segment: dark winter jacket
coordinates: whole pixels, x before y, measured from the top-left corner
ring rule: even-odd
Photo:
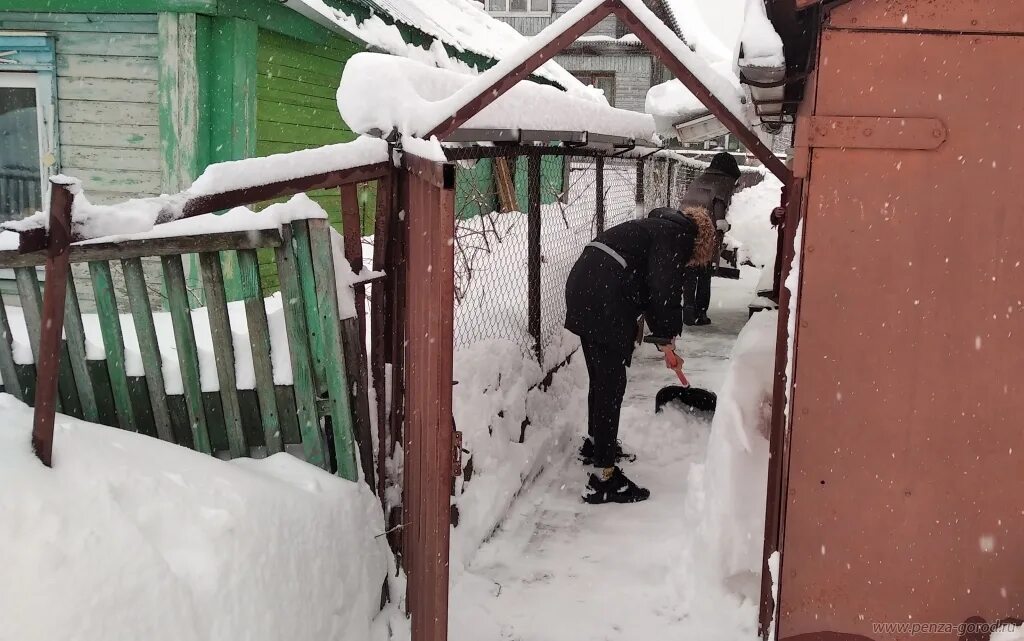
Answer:
[[[690,185],[678,205],[680,209],[688,207],[699,207],[708,211],[712,218],[712,222],[717,225],[720,221],[724,221],[734,192],[738,178],[712,167],[696,178]]]
[[[588,245],[570,272],[566,287],[567,313],[565,327],[585,340],[606,345],[628,358],[637,332],[637,319],[643,313],[654,337],[667,341],[680,334],[682,327],[681,303],[684,269],[692,253],[697,230],[693,222],[676,209],[659,208],[652,211],[648,218],[628,221],[602,232],[595,240],[608,248],[625,262],[624,267],[616,257],[598,247]]]

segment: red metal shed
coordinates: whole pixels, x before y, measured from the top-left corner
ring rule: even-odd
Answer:
[[[991,623],[1024,616],[1024,524],[1021,426],[1024,413],[1024,181],[1019,179],[1019,147],[1024,141],[1024,3],[975,0],[855,0],[837,3],[782,0],[772,6],[772,17],[786,44],[791,83],[786,92],[797,124],[788,231],[802,234],[792,347],[780,340],[780,365],[791,349],[792,381],[777,387],[765,563],[777,548],[782,564],[774,586],[766,580],[762,624],[767,637],[774,622],[779,639],[905,639],[930,632],[941,638],[988,639]]]

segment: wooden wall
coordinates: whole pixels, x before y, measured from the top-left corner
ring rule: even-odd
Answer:
[[[10,13],[0,13],[0,30],[43,31],[54,34],[57,59],[57,108],[60,148],[60,172],[82,179],[89,198],[95,203],[117,202],[132,196],[159,194],[161,185],[161,161],[158,105],[157,14],[128,14]]]
[[[553,21],[578,4],[580,0],[552,0],[552,13],[551,17],[541,16],[522,16],[498,17],[498,19],[510,24],[521,33],[528,36],[536,35]],[[614,16],[608,16],[587,33],[591,35],[600,35],[614,37],[621,35],[618,31],[618,19]]]
[[[351,141],[357,137],[340,117],[335,96],[345,62],[362,48],[337,36],[330,36],[326,44],[317,44],[261,29],[258,36],[256,96],[256,156],[295,151],[324,145]],[[340,199],[337,190],[311,192],[307,194],[325,209],[333,226],[341,231]],[[263,252],[260,257],[262,279],[265,289],[277,289],[276,267],[271,252]],[[375,191],[365,187],[360,189],[360,205],[363,221],[372,221]],[[364,222],[364,230],[372,234],[372,222]]]
[[[646,50],[638,49],[636,53],[611,53],[599,55],[576,53],[569,53],[556,56],[555,60],[569,72],[583,71],[613,72],[615,80],[615,107],[642,112],[644,111],[646,96],[652,84],[652,58]]]

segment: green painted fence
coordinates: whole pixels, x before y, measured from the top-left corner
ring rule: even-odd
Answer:
[[[296,221],[278,231],[238,232],[74,246],[70,261],[88,264],[97,312],[83,317],[78,301],[81,284],[70,278],[59,384],[60,411],[71,416],[145,434],[223,458],[267,455],[286,450],[352,480],[357,477],[356,448],[371,448],[371,443],[357,440],[362,417],[352,415],[359,363],[345,361],[345,350],[361,344],[353,322],[339,318],[328,222],[321,220]],[[37,269],[45,260],[39,255],[5,251],[0,252],[0,268],[14,269],[18,292],[0,298],[0,374],[6,391],[31,405],[34,395],[36,368],[16,347],[14,338],[26,337],[33,355],[37,355],[41,300]],[[221,265],[227,253],[244,269],[255,269],[260,251],[270,252],[279,275],[284,331],[272,336],[260,283],[246,293],[243,303],[245,320],[241,324],[237,307],[230,311]],[[182,257],[198,253],[208,326],[202,326],[204,315],[191,310]],[[252,347],[252,389],[237,389],[233,334],[245,330]],[[197,330],[211,335],[218,390],[203,384]],[[271,353],[286,354],[293,374],[290,385],[276,384]],[[126,362],[126,332],[137,338],[127,343],[141,355],[143,372],[131,371]],[[141,263],[143,258],[160,258],[162,283],[147,279]],[[181,382],[169,386],[162,357],[175,353]],[[148,293],[155,288],[166,293],[166,312],[154,313]],[[110,271],[114,261],[124,270],[124,286],[116,285]],[[102,336],[102,355],[88,353],[88,342],[97,343]],[[119,314],[117,300],[126,298],[131,314]]]

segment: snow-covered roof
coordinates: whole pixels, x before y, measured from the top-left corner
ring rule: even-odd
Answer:
[[[769,19],[765,10],[764,0],[747,0],[747,5],[740,37],[742,53],[739,63],[741,67],[781,67],[785,66],[785,60],[782,40]]]
[[[763,0],[744,0],[743,20],[737,43],[724,43],[709,26],[695,0],[664,0],[673,27],[698,58],[702,59],[741,96],[745,94],[739,77],[739,68],[785,66],[781,40],[767,17]],[[654,116],[661,134],[669,135],[675,124],[704,116],[709,112],[700,102],[680,81],[674,79],[652,87],[647,94],[645,110]],[[748,111],[742,118],[747,121],[754,120],[753,113]],[[743,59],[737,60],[742,47]]]
[[[395,128],[410,136],[424,136],[455,110],[460,93],[478,80],[472,76],[429,66],[413,60],[375,53],[359,53],[346,63],[338,93],[339,110],[344,121],[355,131],[361,133],[388,132]],[[464,127],[476,129],[523,129],[553,131],[580,131],[650,141],[654,135],[654,122],[650,115],[620,109],[566,93],[554,87],[528,82],[520,82],[465,123]]]
[[[368,9],[373,14],[366,18],[356,15],[350,10],[330,6],[323,0],[288,0],[289,5],[298,4],[295,8],[306,15],[312,13],[332,21],[342,30],[370,46],[394,55],[410,58],[438,67],[473,74],[482,70],[447,54],[446,45],[458,52],[466,52],[497,61],[523,45],[528,39],[512,27],[488,14],[479,3],[472,0],[349,0]],[[569,92],[599,101],[604,100],[601,92],[585,85],[554,61],[548,61],[535,72],[536,76],[557,84]],[[396,22],[417,30],[434,39],[432,45],[426,48],[407,42]]]

